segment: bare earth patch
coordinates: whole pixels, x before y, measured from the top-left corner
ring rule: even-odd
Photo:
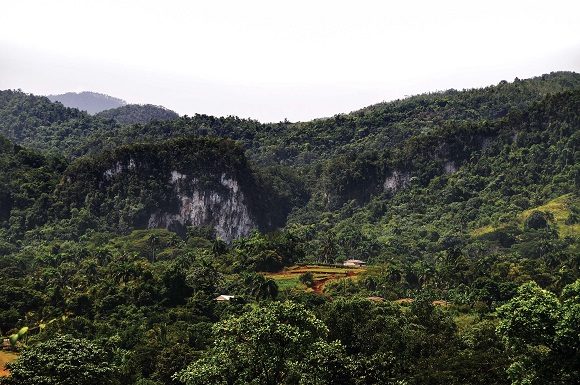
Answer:
[[[363,268],[357,268],[337,266],[309,265],[298,265],[286,268],[282,271],[274,273],[265,273],[265,276],[274,279],[278,285],[280,289],[302,288],[304,290],[308,289],[299,280],[300,275],[309,272],[313,274],[314,280],[312,290],[317,293],[322,293],[324,289],[325,284],[331,281],[346,278],[353,277],[366,270]]]
[[[17,359],[18,355],[18,354],[14,353],[14,352],[0,351],[0,377],[6,377],[10,375],[10,373],[7,369],[5,365]]]

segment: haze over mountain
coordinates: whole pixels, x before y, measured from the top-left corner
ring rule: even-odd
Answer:
[[[556,70],[580,71],[580,3],[576,0],[556,0],[553,7],[540,0],[492,0],[468,3],[455,0],[364,1],[364,5],[344,0],[300,0],[284,3],[262,0],[210,2],[175,0],[169,8],[158,0],[105,0],[78,5],[74,0],[45,1],[43,0],[6,1],[0,19],[0,89],[19,89],[41,95],[68,90],[89,90],[117,96],[132,103],[148,103],[165,106],[183,115],[202,113],[219,117],[231,115],[267,122],[304,121],[351,111],[382,100],[387,101],[429,91],[480,87],[517,77],[526,78]],[[21,25],[21,20],[28,20],[26,30]]]
[[[90,114],[95,114],[102,111],[123,106],[127,104],[124,100],[100,93],[85,91],[80,93],[72,92],[56,95],[47,95],[48,99],[52,101],[58,101],[67,107],[76,108],[82,111],[86,111]]]

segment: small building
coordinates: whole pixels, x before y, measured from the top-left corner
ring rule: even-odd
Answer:
[[[353,267],[363,267],[367,263],[361,260],[353,259],[347,259],[343,264],[344,266]]]
[[[230,300],[235,297],[232,295],[221,295],[217,297],[216,296],[215,301],[230,301]]]

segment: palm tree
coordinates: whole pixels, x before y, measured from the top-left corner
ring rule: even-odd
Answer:
[[[98,248],[95,252],[94,254],[100,266],[104,266],[109,263],[112,257],[112,253],[110,249],[106,248]]]
[[[151,260],[151,262],[155,262],[155,255],[156,249],[159,245],[160,247],[160,237],[155,234],[151,234],[149,237],[148,242],[151,248],[152,255]]]
[[[329,263],[329,261],[334,261],[335,258],[337,253],[336,241],[334,235],[330,233],[323,239],[323,246],[322,255],[324,263]]]
[[[430,265],[426,263],[418,263],[415,267],[417,273],[419,286],[422,288],[430,284],[436,274],[435,269]]]
[[[258,300],[270,299],[274,299],[277,297],[279,289],[276,283],[273,279],[264,277],[262,274],[248,274],[244,280],[249,289],[249,293],[253,296]]]

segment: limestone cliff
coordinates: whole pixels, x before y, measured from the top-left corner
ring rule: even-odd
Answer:
[[[68,205],[67,210],[85,209],[93,216],[105,221],[115,230],[128,231],[134,228],[166,228],[179,233],[185,233],[186,226],[211,226],[222,240],[229,241],[247,235],[254,229],[265,231],[284,225],[285,213],[279,209],[276,194],[256,174],[249,165],[240,146],[229,140],[206,138],[184,138],[157,144],[145,144],[123,147],[95,158],[81,159],[70,167],[57,191]]]
[[[177,229],[187,226],[212,226],[219,238],[228,241],[250,234],[251,230],[258,227],[256,220],[252,218],[244,195],[237,180],[230,177],[225,173],[221,174],[219,182],[223,188],[209,189],[203,187],[197,178],[190,178],[185,174],[173,170],[171,173],[170,182],[174,187],[175,195],[178,199],[177,210],[156,210],[151,214],[147,223],[147,228],[154,228],[163,227],[171,229]]]

